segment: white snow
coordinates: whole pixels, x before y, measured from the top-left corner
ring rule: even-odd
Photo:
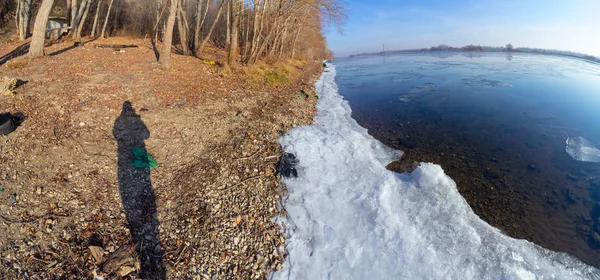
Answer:
[[[299,162],[299,178],[283,179],[288,189],[288,196],[283,204],[289,216],[283,221],[288,236],[286,246],[288,254],[282,270],[270,275],[272,279],[513,279],[575,279],[600,278],[599,271],[565,254],[549,251],[527,241],[509,238],[477,217],[459,193],[453,180],[446,175],[439,165],[424,163],[411,174],[397,174],[385,169],[385,165],[400,156],[401,152],[390,149],[373,138],[350,117],[351,109],[338,93],[334,80],[335,68],[330,64],[315,85],[319,91],[318,113],[312,126],[295,127],[279,140],[285,151],[296,155]]]
[[[575,137],[571,137],[567,138],[566,145],[566,152],[574,159],[578,161],[589,162],[600,162],[600,151],[592,142],[582,137],[579,136]]]

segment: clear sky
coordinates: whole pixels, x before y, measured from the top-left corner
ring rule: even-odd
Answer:
[[[528,47],[554,49],[572,51],[600,56],[600,0],[375,0],[342,0],[348,10],[348,21],[344,28],[344,34],[340,35],[334,28],[327,28],[326,33],[330,47],[337,56],[345,56],[354,53],[380,51],[385,43],[385,50],[410,49],[428,47],[441,44],[445,44],[458,47],[470,44],[492,46],[504,46],[509,43],[517,47]]]

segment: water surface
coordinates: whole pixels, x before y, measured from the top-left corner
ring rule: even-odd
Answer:
[[[412,170],[417,162],[431,162],[440,164],[446,173],[456,181],[458,189],[478,216],[510,236],[529,240],[549,249],[569,253],[591,265],[600,267],[600,185],[600,151],[594,147],[600,147],[600,65],[581,60],[557,56],[530,54],[479,53],[475,54],[428,53],[350,58],[335,61],[339,93],[350,102],[353,118],[373,136],[387,145],[406,152],[401,161],[391,164],[389,168],[396,171]]]

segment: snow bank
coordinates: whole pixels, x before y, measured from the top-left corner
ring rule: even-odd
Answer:
[[[316,83],[319,92],[318,112],[313,125],[294,128],[279,140],[285,151],[296,155],[299,161],[299,178],[284,179],[289,193],[283,204],[289,215],[284,222],[288,236],[286,246],[289,254],[281,270],[271,275],[271,279],[563,279],[600,278],[598,271],[565,254],[552,252],[526,241],[509,238],[477,217],[457,190],[455,184],[437,164],[423,164],[411,174],[396,174],[385,169],[385,165],[400,156],[401,152],[390,149],[373,138],[350,117],[351,108],[338,94],[334,79],[336,72],[331,64],[327,69]]]
[[[582,137],[579,136],[575,137],[571,137],[567,138],[566,145],[566,152],[574,159],[578,161],[589,162],[600,162],[600,151],[592,142]]]

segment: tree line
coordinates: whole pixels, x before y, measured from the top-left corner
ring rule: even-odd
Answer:
[[[68,25],[68,36],[76,40],[86,36],[103,38],[115,35],[131,35],[149,38],[163,43],[159,62],[167,68],[173,43],[181,54],[201,57],[209,44],[226,52],[222,63],[228,68],[233,62],[246,65],[253,64],[260,60],[269,62],[290,59],[322,59],[332,57],[322,32],[325,25],[340,29],[346,18],[345,10],[338,0],[55,0],[2,0],[15,2],[5,4],[11,10],[15,21],[15,30],[20,40],[25,40],[33,33],[30,48],[30,55],[34,56],[43,55],[43,45],[48,19],[51,15],[64,18]],[[33,28],[30,27],[35,12],[35,22]],[[9,14],[5,11],[0,13]]]

